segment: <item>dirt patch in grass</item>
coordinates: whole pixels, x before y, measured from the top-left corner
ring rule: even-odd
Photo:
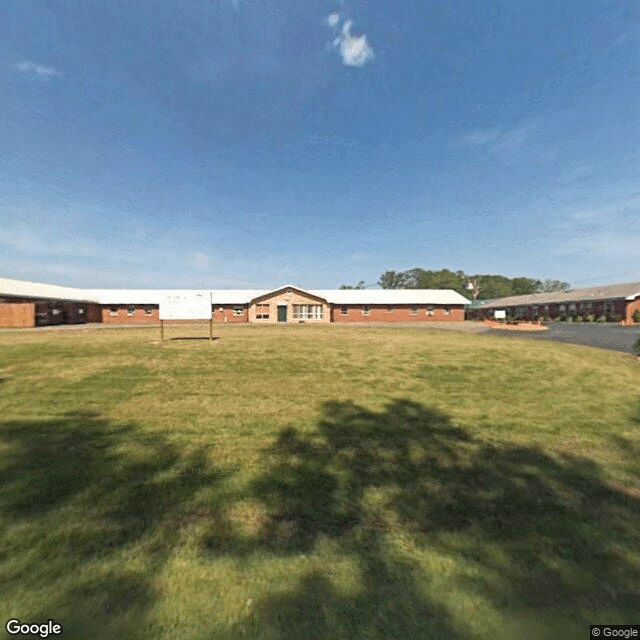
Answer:
[[[497,321],[484,320],[483,324],[488,327],[494,329],[501,329],[513,331],[544,331],[549,329],[540,323],[528,322],[519,322],[515,324],[502,323]]]

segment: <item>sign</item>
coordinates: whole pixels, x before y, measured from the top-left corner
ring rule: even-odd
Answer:
[[[173,294],[164,296],[160,301],[159,310],[159,314],[160,320],[210,320],[212,317],[212,304],[211,293],[203,293]]]
[[[494,313],[494,318],[497,319],[506,319],[506,311],[504,310],[495,310]]]

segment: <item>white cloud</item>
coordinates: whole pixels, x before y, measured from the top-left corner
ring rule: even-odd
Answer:
[[[327,24],[331,27],[333,28],[337,27],[340,17],[340,16],[339,12],[335,12],[331,14],[330,14],[326,19]]]
[[[351,34],[352,21],[348,20],[343,25],[340,36],[335,37],[331,46],[339,50],[342,61],[344,65],[358,67],[362,66],[368,61],[374,58],[374,53],[372,48],[367,41],[366,34],[356,37]],[[327,19],[327,23],[335,30],[337,28],[339,20],[339,13],[332,13]]]
[[[24,73],[36,75],[40,77],[53,77],[62,75],[59,71],[52,67],[28,61],[21,61],[15,65],[15,68]]]

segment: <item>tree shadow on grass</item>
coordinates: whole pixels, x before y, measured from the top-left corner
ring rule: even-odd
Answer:
[[[0,471],[0,590],[17,610],[7,611],[7,616],[36,620],[58,619],[64,625],[65,637],[90,638],[140,637],[145,615],[156,599],[152,580],[179,542],[182,528],[200,511],[193,502],[198,490],[220,484],[230,473],[206,472],[207,453],[203,448],[186,457],[175,446],[160,436],[140,434],[133,424],[115,425],[91,413],[65,415],[54,419],[11,421],[0,422],[0,446],[5,456]],[[42,593],[42,601],[21,602],[19,592]],[[175,468],[196,467],[205,471],[196,475],[180,475]],[[215,519],[216,511],[208,508],[206,516]]]
[[[606,482],[603,469],[589,459],[547,452],[536,447],[488,443],[451,424],[446,415],[406,400],[396,400],[379,414],[350,403],[328,402],[314,434],[285,430],[267,454],[271,470],[253,483],[250,494],[264,505],[267,515],[260,532],[242,549],[260,549],[279,554],[313,553],[321,542],[329,540],[340,555],[356,558],[360,586],[355,594],[344,594],[331,583],[331,568],[310,570],[293,588],[264,597],[227,637],[223,632],[211,637],[408,638],[445,638],[474,637],[474,630],[461,628],[461,619],[453,617],[450,605],[427,593],[434,574],[417,566],[416,554],[426,553],[448,558],[459,568],[452,572],[449,584],[459,594],[484,601],[507,617],[550,621],[545,631],[551,638],[552,620],[564,616],[580,627],[600,622],[636,623],[640,605],[640,566],[636,560],[640,542],[640,497]],[[209,554],[222,552],[220,533],[211,532],[204,547]]]

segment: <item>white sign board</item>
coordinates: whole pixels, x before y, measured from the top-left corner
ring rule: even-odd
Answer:
[[[497,319],[506,319],[506,311],[504,310],[495,310],[494,313],[494,318]]]
[[[160,320],[210,320],[212,316],[212,305],[211,292],[207,293],[173,294],[162,297],[160,302],[159,309]]]

